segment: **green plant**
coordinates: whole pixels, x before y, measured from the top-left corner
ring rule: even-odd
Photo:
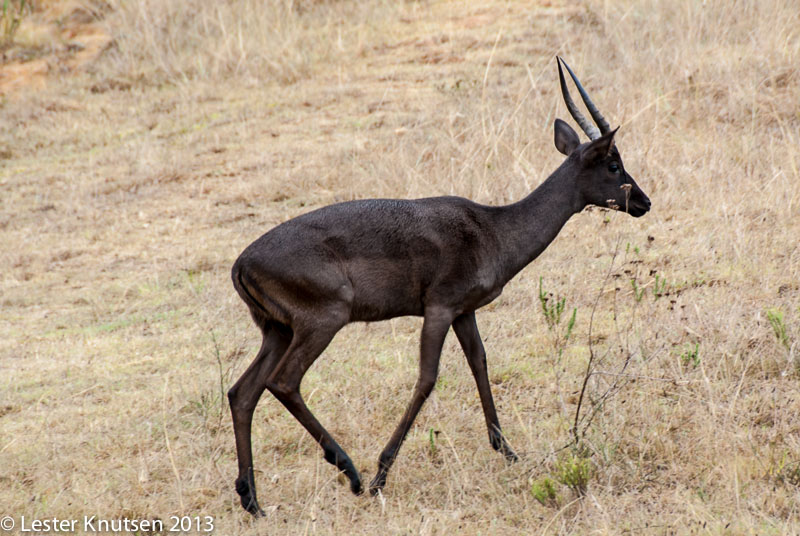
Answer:
[[[30,4],[25,0],[2,0],[2,7],[0,10],[0,46],[5,46],[11,43],[16,32],[26,13],[30,11]]]
[[[657,273],[655,276],[655,280],[653,288],[653,295],[655,300],[665,295],[667,287],[667,282],[666,278],[662,278]]]
[[[571,454],[560,459],[556,465],[557,480],[571,489],[577,497],[582,497],[586,494],[589,482],[593,475],[593,467],[591,461],[586,457],[582,455]]]
[[[693,348],[690,344],[687,346],[681,355],[681,360],[684,365],[692,364],[695,369],[700,364],[699,349],[699,343],[695,343]]]
[[[766,311],[766,315],[771,325],[776,338],[780,344],[781,344],[788,350],[790,346],[789,339],[783,313],[779,308],[771,308]]]
[[[636,302],[641,302],[645,291],[644,287],[639,287],[637,282],[635,278],[631,278],[631,283],[633,291],[633,295]]]
[[[771,460],[767,472],[767,477],[782,485],[787,485],[800,488],[800,461],[788,461],[789,456],[789,452],[784,452],[779,460],[775,460],[774,456],[770,456]]]
[[[551,304],[552,293],[547,293],[543,287],[543,277],[540,276],[539,283],[539,298],[541,309],[548,327],[552,331],[556,331],[561,321],[563,313],[565,309],[566,297],[556,298]],[[570,338],[575,322],[577,309],[574,307],[571,317],[567,324],[564,336],[564,343]]]
[[[566,297],[556,297],[551,293],[545,291],[543,284],[543,279],[540,275],[539,282],[539,303],[547,326],[552,336],[552,343],[554,352],[550,361],[554,373],[562,410],[566,415],[566,406],[561,388],[561,376],[563,371],[561,365],[564,350],[572,334],[576,322],[577,308],[573,308],[572,313],[567,321],[566,325],[562,325],[563,316],[566,309]]]
[[[531,487],[531,493],[536,500],[544,506],[558,506],[559,499],[555,484],[551,478],[547,477],[542,478],[534,481]]]

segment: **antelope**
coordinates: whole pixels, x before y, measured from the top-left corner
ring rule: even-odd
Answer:
[[[265,515],[257,502],[251,447],[252,416],[265,388],[277,398],[322,448],[324,459],[348,477],[351,491],[359,496],[363,491],[361,478],[349,456],[310,411],[299,392],[303,376],[341,328],[352,322],[369,322],[411,315],[424,317],[421,333],[419,374],[410,403],[379,458],[377,472],[368,489],[374,495],[381,491],[406,435],[435,384],[444,338],[452,326],[476,382],[491,445],[509,461],[518,460],[500,428],[488,377],[485,351],[477,325],[475,311],[498,298],[507,282],[544,251],[570,217],[590,205],[610,207],[638,218],[650,210],[650,200],[625,170],[614,140],[617,129],[612,130],[568,65],[559,57],[557,61],[561,92],[568,111],[590,140],[582,144],[577,133],[562,119],[554,119],[554,144],[567,159],[526,198],[506,206],[485,206],[463,198],[451,196],[411,200],[389,199],[357,200],[330,205],[283,222],[253,242],[241,254],[232,267],[232,283],[264,336],[256,357],[228,393],[233,422],[239,471],[235,486],[244,509],[257,517]],[[588,122],[570,97],[561,64],[571,76],[596,126]]]

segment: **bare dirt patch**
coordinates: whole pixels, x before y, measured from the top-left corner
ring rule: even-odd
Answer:
[[[101,20],[109,8],[106,4],[68,0],[64,1],[39,1],[34,4],[35,10],[25,16],[16,33],[17,40],[0,52],[0,95],[8,96],[26,89],[36,90],[43,88],[49,77],[56,74],[63,75],[85,67],[98,58],[111,42],[111,37]]]

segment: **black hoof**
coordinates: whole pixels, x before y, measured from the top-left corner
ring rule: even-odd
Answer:
[[[324,459],[338,468],[350,481],[350,490],[356,495],[361,495],[363,492],[363,488],[360,476],[349,457],[345,454],[343,452],[339,453],[331,449],[326,449],[324,452]]]
[[[506,445],[502,450],[502,452],[507,462],[513,463],[519,461],[519,457],[510,447]]]
[[[517,455],[508,444],[500,433],[495,434],[490,434],[490,443],[495,450],[503,454],[507,462],[517,462],[519,459]]]
[[[378,473],[375,477],[370,484],[369,489],[371,496],[377,496],[382,490],[385,485],[386,479],[386,473]]]
[[[344,464],[340,469],[350,481],[350,488],[352,492],[356,495],[361,495],[363,492],[363,488],[361,478],[358,472],[355,468],[350,460],[348,459],[346,464]]]
[[[248,512],[252,514],[255,518],[262,518],[266,517],[266,515],[264,511],[256,504],[255,505],[252,509],[247,509]]]
[[[259,506],[256,498],[254,486],[253,487],[246,477],[236,481],[236,490],[240,497],[242,507],[256,518],[265,517],[265,513]]]
[[[351,479],[350,487],[352,492],[353,493],[358,496],[363,494],[363,487],[360,478],[356,478],[356,480]]]
[[[350,461],[349,459],[346,464],[342,467],[340,469],[350,481],[350,488],[352,493],[356,495],[361,495],[363,492],[363,488],[361,478],[358,472]]]

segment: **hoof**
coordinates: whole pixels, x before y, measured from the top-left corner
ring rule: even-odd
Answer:
[[[357,495],[361,495],[363,492],[363,488],[360,475],[348,457],[346,465],[341,469],[350,481],[350,486],[351,492]]]
[[[510,447],[506,446],[507,447],[503,450],[503,454],[507,462],[512,463],[519,461],[519,457],[518,456]]]
[[[357,496],[363,494],[363,487],[360,475],[351,462],[344,468],[341,470],[348,479],[349,479],[351,492]]]
[[[490,434],[490,443],[495,450],[503,454],[504,457],[507,462],[517,462],[519,458],[500,433]]]
[[[236,490],[240,497],[242,507],[256,518],[265,517],[265,513],[258,504],[255,493],[255,489],[251,487],[250,481],[249,483],[247,479],[237,479],[236,484]]]
[[[378,473],[375,477],[370,484],[369,489],[371,496],[377,496],[379,492],[381,492],[385,485],[386,479],[386,473]]]
[[[324,459],[335,466],[349,479],[351,491],[356,495],[361,495],[363,492],[363,488],[360,476],[351,460],[344,452],[338,453],[331,449],[326,449],[324,452]]]

